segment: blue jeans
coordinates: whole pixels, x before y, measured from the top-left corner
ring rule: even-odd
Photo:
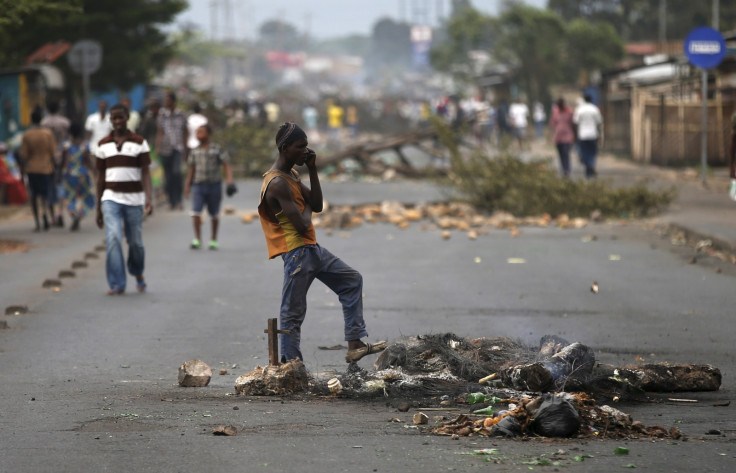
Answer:
[[[362,275],[325,249],[317,245],[306,245],[281,255],[284,262],[284,278],[280,316],[280,329],[289,330],[290,334],[280,334],[281,362],[293,359],[303,359],[300,349],[301,326],[305,318],[307,307],[307,292],[314,279],[318,279],[337,294],[343,310],[345,340],[350,341],[368,336],[363,316],[362,293]]]
[[[585,174],[586,178],[590,178],[595,177],[596,173],[595,169],[597,150],[597,139],[592,140],[578,140],[580,159],[585,168]]]
[[[556,143],[556,147],[557,149],[561,167],[562,175],[566,177],[570,175],[571,170],[570,163],[570,151],[573,143]]]
[[[126,287],[126,271],[123,253],[123,230],[128,244],[128,255],[127,268],[129,273],[134,276],[142,276],[144,269],[144,259],[145,255],[142,237],[143,206],[132,206],[121,204],[110,200],[106,200],[101,203],[106,231],[106,272],[109,289],[117,291],[124,291]]]

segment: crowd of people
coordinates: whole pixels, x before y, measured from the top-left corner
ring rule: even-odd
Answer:
[[[496,107],[483,97],[477,96],[466,99],[458,99],[454,97],[442,97],[433,104],[432,111],[457,128],[463,125],[469,126],[477,145],[482,147],[497,145],[505,139],[511,139],[520,150],[528,149],[530,138],[542,141],[546,139],[545,127],[549,130],[547,135],[556,147],[560,165],[560,172],[563,177],[569,177],[571,172],[571,152],[575,148],[585,171],[586,178],[594,178],[596,174],[596,158],[599,144],[603,136],[603,121],[602,114],[590,95],[586,94],[579,100],[574,109],[568,106],[563,98],[559,98],[551,108],[548,121],[544,105],[538,101],[534,102],[531,108],[518,97],[509,103],[502,98]],[[533,124],[534,134],[530,137],[529,124]]]
[[[182,198],[184,193],[192,196],[192,218],[195,237],[191,244],[194,249],[201,248],[201,212],[207,207],[212,226],[208,249],[218,250],[217,231],[224,170],[228,196],[237,192],[229,166],[229,153],[209,139],[213,130],[198,104],[193,104],[189,114],[178,108],[176,93],[167,92],[162,102],[152,99],[142,113],[132,109],[130,99],[124,98],[110,108],[106,99],[97,102],[97,110],[82,121],[73,121],[63,115],[58,101],[48,101],[45,111],[40,105],[34,108],[30,116],[31,126],[24,132],[12,159],[2,160],[2,186],[4,195],[11,191],[15,203],[30,202],[36,232],[65,227],[68,221],[70,231],[77,231],[86,216],[94,212],[96,226],[105,229],[107,249],[106,272],[110,294],[122,294],[126,287],[126,270],[135,277],[138,291],[145,291],[142,220],[153,211],[152,169],[163,169],[163,186],[169,208],[174,211],[183,210]],[[128,242],[127,265],[123,253],[123,238]],[[188,170],[185,184],[182,173],[185,164]],[[0,152],[4,155],[8,149],[4,147]],[[5,162],[13,162],[10,170]]]

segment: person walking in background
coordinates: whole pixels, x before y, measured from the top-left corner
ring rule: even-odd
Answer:
[[[110,118],[107,112],[108,104],[106,100],[100,100],[98,103],[98,111],[89,115],[86,120],[85,125],[85,129],[87,133],[86,139],[90,144],[90,152],[94,155],[96,155],[98,142],[102,139],[109,135],[112,129]]]
[[[71,141],[64,151],[63,164],[63,178],[65,198],[68,202],[68,211],[72,221],[70,230],[75,231],[79,229],[80,221],[86,216],[88,211],[92,211],[95,206],[95,197],[93,192],[91,175],[93,164],[88,145],[84,139],[84,129],[77,123],[72,123],[70,127]]]
[[[113,128],[112,132],[98,143],[96,161],[96,167],[99,172],[96,189],[97,203],[96,222],[99,228],[105,228],[107,253],[106,258],[106,275],[109,288],[108,295],[124,294],[126,287],[126,266],[123,254],[123,232],[128,244],[127,271],[136,278],[136,286],[139,292],[146,292],[147,286],[144,276],[144,267],[145,253],[142,238],[142,223],[144,216],[151,215],[153,210],[151,178],[149,168],[150,163],[149,146],[144,138],[127,129],[128,111],[121,103],[112,107],[110,112]]]
[[[514,135],[517,139],[520,149],[523,149],[525,136],[526,138],[529,115],[529,107],[518,98],[509,106],[508,115],[509,121]]]
[[[313,137],[313,140],[318,141],[320,137],[319,136],[318,127],[319,113],[317,109],[314,105],[310,103],[303,109],[302,114],[302,118],[306,128],[308,134]]]
[[[149,103],[142,119],[140,127],[140,133],[146,140],[149,144],[149,146],[154,146],[156,141],[158,130],[158,116],[161,108],[161,104],[157,99],[152,99]]]
[[[187,118],[187,129],[188,135],[187,146],[190,151],[196,148],[200,145],[197,135],[197,130],[202,126],[208,123],[207,117],[201,113],[202,111],[201,107],[197,101],[192,104],[192,113]]]
[[[336,102],[330,100],[327,110],[327,115],[329,134],[329,142],[331,146],[336,146],[339,144],[344,120],[344,109]]]
[[[541,141],[544,137],[544,127],[546,120],[546,115],[544,107],[542,103],[536,100],[533,107],[532,117],[534,122],[537,139]]]
[[[161,160],[164,169],[165,183],[165,189],[171,210],[182,210],[182,176],[181,172],[182,160],[186,160],[188,156],[187,140],[188,141],[187,119],[184,113],[176,107],[176,93],[168,92],[165,97],[164,104],[158,115],[158,129],[155,148]]]
[[[350,138],[356,138],[358,133],[359,118],[358,113],[358,108],[352,104],[347,107],[346,112],[346,121],[348,128],[350,131]]]
[[[140,113],[132,108],[131,102],[130,98],[126,97],[122,99],[121,104],[126,107],[129,111],[130,116],[127,123],[127,128],[134,133],[138,133],[141,123],[141,117]]]
[[[70,121],[60,113],[60,106],[58,101],[54,100],[50,100],[47,104],[48,115],[42,119],[41,126],[50,129],[54,135],[57,146],[57,150],[54,157],[54,180],[52,196],[52,205],[57,205],[56,212],[57,217],[54,225],[64,227],[63,217],[64,203],[64,187],[62,179],[63,170],[62,159],[62,154],[68,140],[69,136]]]
[[[195,236],[190,245],[192,249],[201,249],[201,214],[206,204],[211,223],[211,238],[208,246],[211,251],[219,248],[218,239],[219,212],[222,199],[222,171],[225,170],[228,196],[232,196],[236,189],[234,185],[231,169],[229,165],[229,153],[217,144],[210,142],[211,128],[207,123],[199,127],[196,131],[199,146],[190,152],[188,161],[189,167],[184,190],[186,197],[192,192],[192,212],[194,232]]]
[[[272,166],[264,175],[258,208],[260,220],[266,241],[269,259],[281,256],[284,263],[284,274],[280,315],[280,327],[290,332],[280,335],[282,363],[293,359],[304,360],[300,349],[301,327],[305,319],[307,307],[307,291],[314,280],[318,279],[338,295],[343,311],[345,339],[348,343],[346,362],[354,362],[366,355],[383,349],[386,343],[373,345],[364,343],[360,339],[368,336],[363,315],[362,291],[363,281],[361,274],[317,244],[312,218],[312,212],[321,212],[323,207],[323,197],[316,164],[316,155],[308,146],[307,135],[297,124],[287,122],[280,126],[275,138],[279,154]],[[292,168],[296,165],[306,165],[309,173],[310,188],[302,183],[297,172]]]
[[[573,112],[565,103],[564,98],[559,98],[553,107],[549,124],[549,128],[558,153],[560,164],[561,173],[563,177],[569,177],[571,171],[570,160],[570,154],[572,146],[575,140],[575,135],[573,119]]]
[[[23,134],[20,151],[21,160],[23,164],[22,171],[27,176],[30,195],[30,200],[35,223],[34,231],[38,232],[41,228],[37,200],[41,200],[43,223],[43,229],[48,230],[50,226],[47,214],[47,209],[52,221],[56,221],[52,193],[55,192],[54,179],[55,168],[54,159],[57,152],[57,145],[52,131],[46,128],[41,127],[42,115],[41,109],[37,108],[31,114],[31,127]]]
[[[598,145],[603,136],[603,120],[599,109],[596,105],[592,103],[592,98],[588,93],[584,97],[584,102],[575,109],[573,116],[573,121],[575,125],[576,137],[579,147],[580,158],[582,163],[585,167],[585,176],[590,179],[596,177],[596,158],[598,150]]]

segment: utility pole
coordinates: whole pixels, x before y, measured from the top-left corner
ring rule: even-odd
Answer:
[[[712,12],[713,18],[712,22],[713,24],[713,28],[717,31],[719,31],[719,7],[720,1],[718,0],[713,0],[712,3]]]
[[[659,0],[659,34],[660,48],[663,48],[666,41],[666,29],[667,7],[667,0]]]
[[[210,40],[215,42],[216,38],[218,22],[217,20],[218,14],[218,0],[210,0]]]

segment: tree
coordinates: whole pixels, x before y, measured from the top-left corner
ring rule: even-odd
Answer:
[[[611,69],[624,55],[623,43],[611,24],[607,23],[594,24],[582,19],[576,19],[571,22],[567,29],[567,49],[568,55],[567,62],[570,66],[569,71],[588,73],[597,70]],[[575,80],[575,76],[568,79]]]
[[[376,22],[373,28],[372,41],[372,57],[374,64],[378,66],[389,65],[410,65],[412,49],[410,35],[410,28],[408,24],[401,22],[396,22],[388,18],[384,18]]]
[[[82,9],[53,9],[37,8],[32,16],[27,17],[21,24],[12,24],[4,30],[5,35],[0,38],[0,50],[5,53],[0,59],[0,66],[17,66],[23,64],[26,57],[45,43],[60,40],[72,42],[82,39],[93,39],[99,41],[103,48],[103,59],[101,69],[91,76],[91,87],[98,89],[120,88],[125,90],[138,83],[145,82],[155,73],[163,69],[175,49],[159,26],[172,22],[175,16],[188,6],[186,0],[125,0],[81,0]],[[29,3],[63,3],[49,0],[29,0]],[[63,70],[67,68],[65,61],[58,64]],[[10,0],[2,3],[13,3],[18,0]]]
[[[515,76],[522,90],[527,92],[529,101],[539,100],[545,103],[549,102],[549,85],[561,78],[564,58],[565,26],[561,18],[553,12],[517,4],[503,13],[496,23],[497,37],[494,53],[497,58],[515,68]]]
[[[305,49],[305,38],[301,35],[296,27],[291,24],[278,20],[270,20],[263,23],[259,29],[259,43],[266,49],[291,52],[300,51]]]
[[[11,26],[19,26],[27,19],[41,11],[51,11],[57,13],[82,12],[82,0],[0,0],[0,26],[6,27]]]
[[[604,22],[610,23],[625,41],[655,41],[659,39],[660,1],[650,0],[549,0],[548,7],[567,21],[582,18],[599,24]],[[683,40],[694,27],[711,25],[712,11],[712,1],[667,0],[666,31],[667,39]],[[720,30],[731,30],[736,28],[736,2],[721,2],[719,10]]]
[[[445,39],[434,46],[430,54],[432,66],[439,71],[452,72],[456,78],[467,80],[471,78],[473,72],[469,66],[468,52],[475,50],[482,50],[489,51],[493,45],[494,19],[483,14],[468,5],[455,9],[446,26]]]

